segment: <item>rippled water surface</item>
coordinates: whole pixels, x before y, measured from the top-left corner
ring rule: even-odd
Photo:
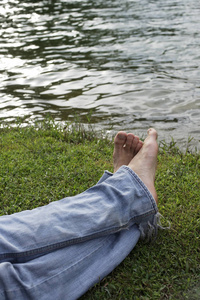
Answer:
[[[89,112],[91,122],[96,124],[98,128],[109,130],[135,130],[139,133],[145,132],[147,127],[154,126],[162,138],[166,138],[171,135],[181,141],[192,135],[198,143],[200,139],[200,2],[195,0],[111,0],[45,0],[41,1],[1,0],[0,7],[0,78],[1,82],[0,91],[0,119],[12,122],[18,117],[24,117],[26,123],[29,119],[42,118],[49,113],[57,120],[73,120],[76,114],[82,121],[87,123]]]

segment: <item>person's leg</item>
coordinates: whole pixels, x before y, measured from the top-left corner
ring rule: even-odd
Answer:
[[[91,287],[102,279],[112,271],[127,256],[137,243],[140,236],[140,232],[137,225],[133,225],[129,230],[124,230],[117,233],[84,242],[59,249],[34,259],[24,262],[12,263],[8,262],[0,263],[0,300],[11,300],[15,299],[26,300],[47,300],[51,299],[62,300],[72,300],[76,299],[82,295]]]
[[[131,187],[131,182],[126,181],[126,184],[121,184],[120,176],[124,180],[124,176],[127,172],[124,167],[118,175],[95,186],[83,193],[74,197],[65,198],[59,201],[53,202],[46,206],[40,207],[30,211],[26,211],[8,216],[2,216],[0,219],[0,230],[4,243],[0,243],[0,260],[11,259],[15,259],[19,257],[26,257],[34,255],[39,255],[67,245],[87,239],[89,239],[114,232],[121,228],[122,224],[120,220],[120,215],[124,213],[122,208],[118,213],[118,220],[115,219],[111,209],[115,209],[117,202],[121,205],[121,200],[126,194],[126,190],[134,189],[137,195],[138,186]],[[118,142],[116,142],[119,135],[115,138],[114,161],[114,167],[116,170],[115,163],[117,157],[116,152],[119,151],[119,157],[122,156],[125,158],[120,160],[120,164],[125,163],[124,160],[128,161],[125,154],[129,155],[129,160],[135,156],[136,149],[138,146],[138,140],[135,147],[131,146],[135,137],[134,135],[127,135],[126,147]],[[125,215],[130,205],[129,201],[127,207],[123,206]],[[123,150],[115,149],[120,146]],[[75,226],[75,219],[78,219]],[[113,188],[117,184],[117,189]],[[108,198],[113,198],[113,202]],[[119,163],[116,164],[119,168]],[[121,194],[121,199],[118,198]]]
[[[18,236],[21,236],[22,241],[18,243],[23,247],[28,241],[27,239],[25,243],[22,242],[27,228],[29,223],[33,225],[33,227],[27,236],[27,237],[31,237],[31,233],[33,234],[33,238],[39,240],[40,233],[43,229],[43,233],[48,236],[42,239],[42,244],[45,244],[46,240],[49,248],[49,239],[48,234],[51,233],[51,228],[49,226],[45,226],[45,221],[50,222],[49,213],[47,218],[45,212],[52,211],[53,216],[55,208],[55,214],[61,216],[62,214],[58,214],[61,203],[71,199],[73,204],[73,201],[76,197],[69,197],[60,201],[54,202],[49,205],[35,209],[31,211],[26,211],[8,216],[0,217],[0,226],[2,226],[0,234],[3,236],[3,234],[9,232],[11,237],[13,229],[15,239],[9,243],[5,246],[7,250],[10,248],[11,257],[8,252],[3,256],[2,243],[0,243],[0,260],[15,257],[11,254],[17,251],[17,245],[13,246],[14,243],[18,241],[16,231],[19,232]],[[127,133],[121,131],[115,136],[114,141],[113,163],[115,172],[123,165],[128,165],[128,164],[138,152],[142,148],[143,142],[139,140],[139,138],[131,133],[127,134]],[[114,174],[106,171],[98,183],[100,183],[104,181]],[[39,224],[40,228],[36,231],[35,224]],[[77,200],[82,197],[82,194],[77,196]],[[22,235],[20,232],[20,228],[22,228]],[[2,227],[5,221],[5,227]],[[50,223],[54,225],[58,223]],[[47,251],[51,251],[51,249],[47,249]],[[18,254],[17,257],[21,257]],[[91,212],[93,211],[91,208]],[[25,229],[23,232],[23,228]]]
[[[76,232],[79,237],[68,238],[68,229],[62,215],[67,215],[67,207],[72,212],[78,208],[73,205],[66,207],[62,200],[61,207],[65,207],[64,212],[59,209],[58,216],[61,214],[62,229],[59,226],[60,219],[54,217],[50,208],[50,215],[48,206],[48,212],[49,220],[53,219],[52,224],[57,225],[57,230],[49,228],[50,230],[49,241],[43,241],[49,246],[45,249],[43,249],[41,239],[42,235],[46,236],[43,226],[40,228],[36,225],[35,229],[40,237],[41,244],[37,245],[38,237],[36,237],[32,244],[32,248],[26,252],[18,252],[13,254],[21,254],[18,256],[14,255],[15,259],[18,257],[18,263],[12,264],[8,262],[1,264],[2,268],[7,265],[6,271],[11,271],[11,277],[6,276],[9,280],[16,279],[11,285],[15,292],[20,291],[18,279],[23,286],[22,291],[32,293],[31,299],[38,299],[33,297],[40,291],[39,286],[44,290],[45,282],[49,286],[54,278],[67,280],[67,275],[72,277],[77,276],[72,283],[72,287],[81,268],[83,274],[85,269],[80,267],[88,260],[88,266],[85,272],[93,278],[86,280],[78,289],[79,293],[84,291],[97,280],[91,275],[91,271],[99,264],[99,271],[95,275],[104,276],[108,273],[128,254],[139,238],[140,234],[137,224],[145,228],[149,221],[153,224],[157,210],[154,199],[135,173],[131,169],[135,168],[135,164],[131,163],[130,168],[123,167],[105,182],[85,192],[81,203],[79,197],[74,197],[75,203],[79,208],[85,208],[84,201],[90,208],[82,213],[76,211],[77,219],[71,219],[71,225],[78,226],[81,232]],[[42,254],[44,250],[49,251],[54,251],[36,259],[31,260],[25,264],[20,262],[22,256],[24,261],[33,254]],[[63,266],[62,261],[62,253],[66,253],[69,250],[68,258],[73,253],[71,264],[67,261]],[[102,238],[64,248],[61,247],[96,237],[101,235]],[[30,285],[35,274],[40,274],[38,283]],[[100,268],[102,262],[101,255],[106,250],[107,255],[103,254],[105,264],[105,268]],[[60,289],[67,293],[71,291],[68,285]],[[112,249],[119,249],[120,255],[115,255]],[[44,216],[44,211],[39,210],[36,215]],[[91,200],[91,196],[98,193],[98,198]],[[59,243],[55,243],[57,236],[57,232],[60,235]],[[58,265],[61,258],[61,270],[54,267]],[[139,159],[146,165],[145,159],[140,155]],[[94,209],[93,219],[91,219],[90,211]],[[134,236],[132,244],[128,234]],[[79,222],[84,216],[86,217],[84,223]],[[62,230],[65,234],[65,242],[63,243],[63,237]],[[33,212],[29,217],[32,216],[34,221],[36,219]],[[74,299],[76,298],[66,296],[64,299]],[[30,223],[25,217],[24,224]],[[125,228],[129,228],[129,231],[120,231]],[[79,258],[78,254],[82,253],[83,249],[83,256]],[[19,250],[19,243],[14,251]],[[72,251],[74,247],[78,247],[76,251]],[[51,257],[53,260],[53,266],[51,266]],[[27,267],[30,272],[27,277]],[[56,206],[52,212],[56,213]],[[105,225],[99,227],[100,222]],[[81,276],[79,280],[83,280],[84,276]],[[38,248],[32,249],[36,244]],[[50,268],[50,273],[45,270]],[[128,202],[134,202],[133,206]],[[38,268],[38,262],[42,269]],[[16,224],[20,223],[18,218]],[[84,244],[87,246],[84,251]],[[110,252],[107,249],[111,246]],[[113,233],[109,238],[109,233]],[[110,254],[114,259],[110,259]],[[136,169],[139,170],[137,163]],[[80,225],[83,225],[83,231]],[[89,234],[86,232],[89,228]],[[40,299],[49,299],[47,297]],[[109,209],[110,213],[105,210]],[[23,215],[20,219],[24,219]],[[27,241],[28,245],[31,242]],[[11,254],[7,253],[8,257]]]

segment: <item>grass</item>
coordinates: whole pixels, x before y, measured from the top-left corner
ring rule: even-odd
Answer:
[[[200,153],[190,153],[189,149],[184,153],[178,149],[174,141],[169,144],[162,143],[158,159],[158,169],[156,177],[156,187],[159,199],[159,211],[166,218],[162,221],[167,225],[168,220],[171,224],[171,230],[160,231],[157,239],[154,243],[146,244],[140,241],[131,253],[114,271],[86,293],[80,300],[101,299],[119,299],[123,300],[138,299],[200,299],[200,293],[199,287],[200,281],[200,243],[199,239],[200,227]],[[73,126],[68,126],[64,129],[50,121],[46,121],[40,124],[24,128],[19,125],[14,128],[7,126],[0,130],[0,161],[1,165],[0,174],[0,215],[9,214],[47,204],[52,201],[80,193],[97,182],[105,169],[112,170],[112,161],[113,143],[106,138],[100,137],[92,130],[86,131],[79,125]]]

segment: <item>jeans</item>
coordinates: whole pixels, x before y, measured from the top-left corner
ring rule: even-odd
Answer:
[[[71,300],[76,299],[83,294],[92,286],[112,271],[132,250],[141,236],[148,238],[157,232],[158,211],[155,200],[147,188],[137,175],[128,167],[122,166],[114,175],[106,171],[101,179],[95,186],[76,196],[66,198],[32,210],[0,217],[0,300],[14,299],[21,300],[25,299],[32,300]]]

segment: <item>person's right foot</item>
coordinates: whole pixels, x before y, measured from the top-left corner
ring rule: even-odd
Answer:
[[[148,135],[144,142],[143,146],[140,150],[137,155],[133,157],[133,158],[128,165],[140,178],[147,187],[153,196],[157,204],[158,200],[157,195],[154,184],[157,165],[158,144],[157,143],[157,133],[155,129],[151,128],[148,131]]]
[[[143,144],[143,142],[139,140],[138,136],[133,135],[135,134],[130,133],[126,134],[128,133],[121,131],[115,136],[114,143],[114,151],[113,156],[114,172],[115,172],[123,165],[128,165],[133,158],[138,152],[141,148]]]

